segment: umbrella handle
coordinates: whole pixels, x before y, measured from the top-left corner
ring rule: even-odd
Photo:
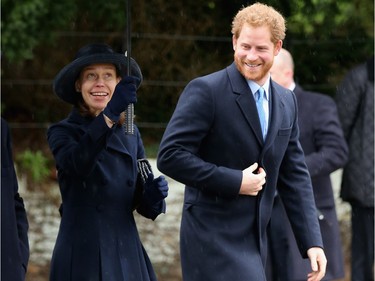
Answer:
[[[125,126],[125,133],[133,135],[134,133],[134,104],[132,103],[130,104],[129,104],[125,112],[126,119]]]

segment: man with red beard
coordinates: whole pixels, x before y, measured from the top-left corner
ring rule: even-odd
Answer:
[[[180,234],[181,261],[184,281],[243,281],[247,280],[266,281],[265,266],[267,254],[267,226],[270,219],[276,188],[283,200],[296,236],[301,254],[310,259],[311,271],[305,278],[309,281],[321,280],[325,276],[326,262],[315,206],[310,178],[298,138],[299,134],[296,99],[294,93],[271,81],[269,72],[274,58],[280,51],[285,34],[285,20],[273,7],[257,3],[239,10],[232,23],[234,63],[220,71],[192,80],[183,91],[162,139],[158,156],[158,169],[186,186]]]

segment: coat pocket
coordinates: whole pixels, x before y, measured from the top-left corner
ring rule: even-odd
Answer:
[[[291,134],[292,128],[292,127],[288,128],[280,128],[278,131],[278,136],[289,136]]]

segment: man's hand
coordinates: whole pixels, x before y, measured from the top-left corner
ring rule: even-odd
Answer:
[[[327,261],[326,257],[324,253],[323,249],[322,249],[318,247],[311,247],[307,252],[308,257],[309,257],[312,270],[312,272],[308,274],[308,278],[307,281],[319,281],[325,276]]]
[[[259,164],[255,163],[250,166],[244,170],[242,172],[242,181],[240,190],[239,194],[246,195],[255,196],[259,193],[258,192],[262,190],[265,183],[266,174],[263,168],[258,168],[258,165]]]

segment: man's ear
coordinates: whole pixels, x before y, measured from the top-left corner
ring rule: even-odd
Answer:
[[[279,53],[282,48],[283,42],[284,41],[280,40],[275,44],[274,53],[275,56],[279,54]]]
[[[232,37],[232,43],[233,49],[235,52],[236,49],[237,39],[234,34]]]

